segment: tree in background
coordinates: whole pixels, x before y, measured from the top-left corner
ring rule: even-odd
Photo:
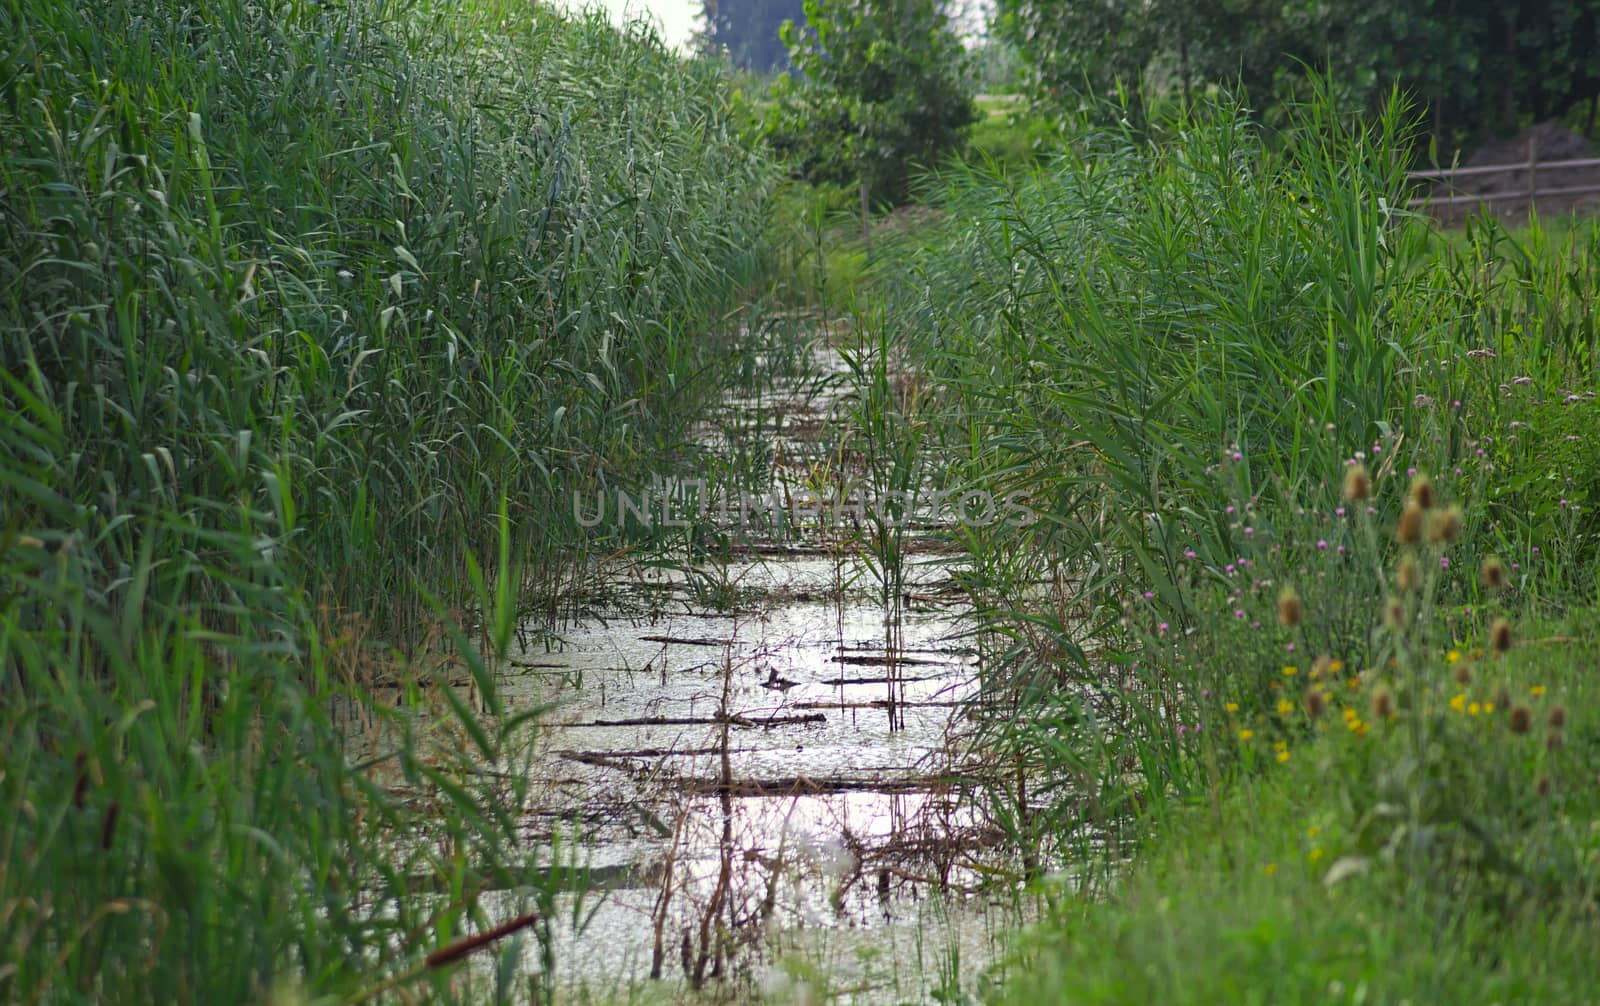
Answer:
[[[1092,3],[1064,3],[1059,0],[997,0],[995,32],[1019,48],[1027,64],[1027,81],[1035,97],[1060,103],[1086,91],[1102,95],[1119,89],[1133,97],[1131,105],[1203,84],[1242,84],[1259,104],[1298,93],[1310,70],[1330,73],[1354,108],[1375,108],[1396,81],[1418,101],[1435,140],[1444,148],[1484,139],[1486,133],[1514,131],[1522,122],[1560,117],[1583,105],[1600,102],[1600,0],[1402,0],[1378,5],[1361,0],[1100,0]]]
[[[978,119],[967,55],[938,0],[804,0],[805,23],[787,22],[781,31],[797,76],[780,78],[768,127],[769,139],[777,149],[789,155],[807,179],[840,183],[860,181],[875,202],[897,204],[907,199],[912,171],[919,165],[932,165],[965,142],[967,128]]]
[[[789,64],[788,51],[779,34],[783,22],[803,18],[803,0],[702,0],[701,8],[705,26],[701,38],[702,45],[716,53],[725,49],[735,66],[763,72],[786,69]]]

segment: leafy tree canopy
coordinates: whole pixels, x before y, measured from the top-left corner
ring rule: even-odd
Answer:
[[[1447,145],[1480,139],[1486,131],[1513,131],[1523,120],[1559,117],[1600,95],[1600,0],[1402,0],[1378,5],[1359,0],[1107,0],[1083,4],[1049,0],[997,0],[996,30],[1023,53],[1035,96],[1058,101],[1086,89],[1103,94],[1119,88],[1143,99],[1204,83],[1241,84],[1259,101],[1300,89],[1309,70],[1329,71],[1356,105],[1375,108],[1396,81],[1424,107],[1434,138]]]
[[[810,180],[866,183],[874,199],[898,204],[907,197],[910,177],[917,165],[930,165],[965,142],[966,128],[977,120],[967,55],[938,0],[804,0],[805,23],[787,22],[781,31],[797,76],[780,78],[767,131],[774,146],[791,156]]]

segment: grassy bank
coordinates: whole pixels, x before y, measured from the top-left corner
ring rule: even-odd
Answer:
[[[1117,866],[1086,902],[1069,888],[1003,992],[1019,1001],[1458,1001],[1461,997],[1572,1002],[1596,928],[1592,738],[1583,675],[1596,580],[1593,378],[1596,228],[1478,225],[1447,239],[1405,206],[1406,113],[1398,101],[1371,123],[1341,120],[1318,98],[1269,136],[1236,107],[1216,104],[1141,131],[1082,133],[1061,156],[1027,172],[948,171],[936,203],[945,213],[891,251],[885,325],[929,377],[924,437],[966,454],[950,475],[972,489],[1025,494],[1042,519],[1023,529],[1002,522],[962,529],[967,587],[987,632],[986,696],[1008,710],[985,723],[987,749],[1015,764],[1014,788],[989,794],[994,818],[1040,860]]]
[[[565,22],[537,5],[492,3],[61,4],[10,0],[0,9],[0,381],[0,676],[0,918],[0,995],[10,1001],[247,1002],[291,986],[359,1001],[388,986],[468,1002],[546,994],[518,951],[530,939],[548,951],[555,897],[573,880],[534,861],[519,816],[526,715],[508,715],[475,648],[504,648],[523,614],[579,581],[592,553],[612,547],[577,526],[566,493],[640,477],[688,452],[687,426],[737,368],[734,309],[765,279],[771,169],[729,126],[720,70],[681,63],[650,38],[619,34],[598,17]],[[504,907],[541,912],[473,984],[432,952],[505,920]],[[373,698],[424,695],[440,674],[472,687],[435,689],[437,716],[416,720]],[[480,892],[517,888],[489,915]]]

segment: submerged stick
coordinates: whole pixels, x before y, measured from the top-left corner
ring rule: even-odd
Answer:
[[[428,955],[423,962],[427,968],[439,968],[455,962],[501,939],[533,924],[541,918],[538,912],[529,912],[491,929],[455,942]]]

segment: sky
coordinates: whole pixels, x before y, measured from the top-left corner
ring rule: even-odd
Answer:
[[[645,14],[656,21],[664,39],[669,46],[684,48],[696,29],[701,5],[700,0],[587,0],[589,2],[597,2],[612,13],[613,19],[619,21],[628,13]],[[982,12],[986,5],[979,0],[968,0],[957,8],[969,11],[964,20],[971,30],[982,23]],[[582,7],[586,0],[568,0],[571,7]]]
[[[621,20],[625,14],[646,14],[655,20],[664,40],[670,46],[684,48],[695,29],[701,5],[699,0],[599,0],[599,5],[611,11],[614,20]]]

